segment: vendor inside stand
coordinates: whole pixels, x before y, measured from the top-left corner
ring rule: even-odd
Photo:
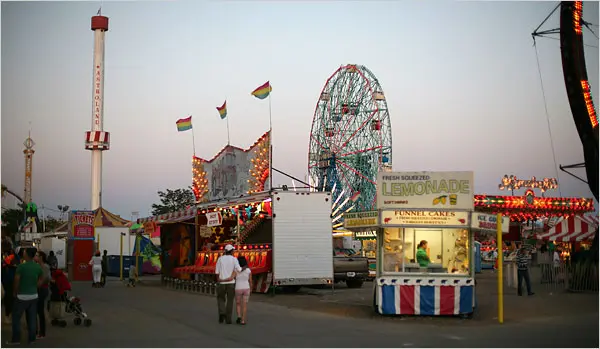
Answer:
[[[382,245],[384,258],[383,273],[448,273],[469,275],[470,259],[470,245],[468,229],[440,228],[429,228],[425,229],[413,228],[385,228]]]

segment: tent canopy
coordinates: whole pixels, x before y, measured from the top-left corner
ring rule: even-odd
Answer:
[[[570,216],[567,218],[561,218],[557,223],[557,224],[551,227],[545,232],[538,235],[538,239],[559,242],[578,242],[592,240],[597,232],[598,226],[598,218],[595,216],[589,215],[587,216]]]

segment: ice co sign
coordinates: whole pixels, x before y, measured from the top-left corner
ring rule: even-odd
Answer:
[[[497,226],[497,216],[492,214],[488,214],[473,212],[471,218],[471,225],[472,229],[483,231],[496,232]],[[509,228],[510,222],[509,217],[502,216],[502,233],[509,233]]]
[[[473,210],[474,203],[473,196],[473,171],[463,172],[379,172],[377,182],[377,209],[432,209]]]

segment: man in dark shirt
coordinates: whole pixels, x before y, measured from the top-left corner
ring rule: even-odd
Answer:
[[[522,294],[522,281],[525,280],[527,291],[529,296],[534,295],[531,289],[531,284],[529,272],[529,252],[527,248],[523,244],[520,248],[517,253],[516,259],[517,263],[518,281],[518,295],[521,296]]]
[[[101,286],[104,287],[106,283],[106,279],[108,268],[108,261],[107,250],[104,250],[103,252],[101,268],[102,268],[101,277]]]

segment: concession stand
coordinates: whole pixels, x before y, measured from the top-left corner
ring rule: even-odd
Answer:
[[[377,208],[379,212],[377,235],[378,248],[375,293],[375,308],[378,313],[388,315],[425,315],[429,316],[448,315],[470,316],[475,310],[475,293],[473,253],[473,235],[470,223],[474,206],[473,193],[473,172],[380,172],[377,181]]]
[[[379,215],[377,211],[366,211],[362,212],[349,212],[344,214],[344,228],[353,232],[353,239],[359,241],[361,244],[361,256],[368,258],[369,268],[369,278],[373,278],[376,276],[377,254],[377,228]]]

